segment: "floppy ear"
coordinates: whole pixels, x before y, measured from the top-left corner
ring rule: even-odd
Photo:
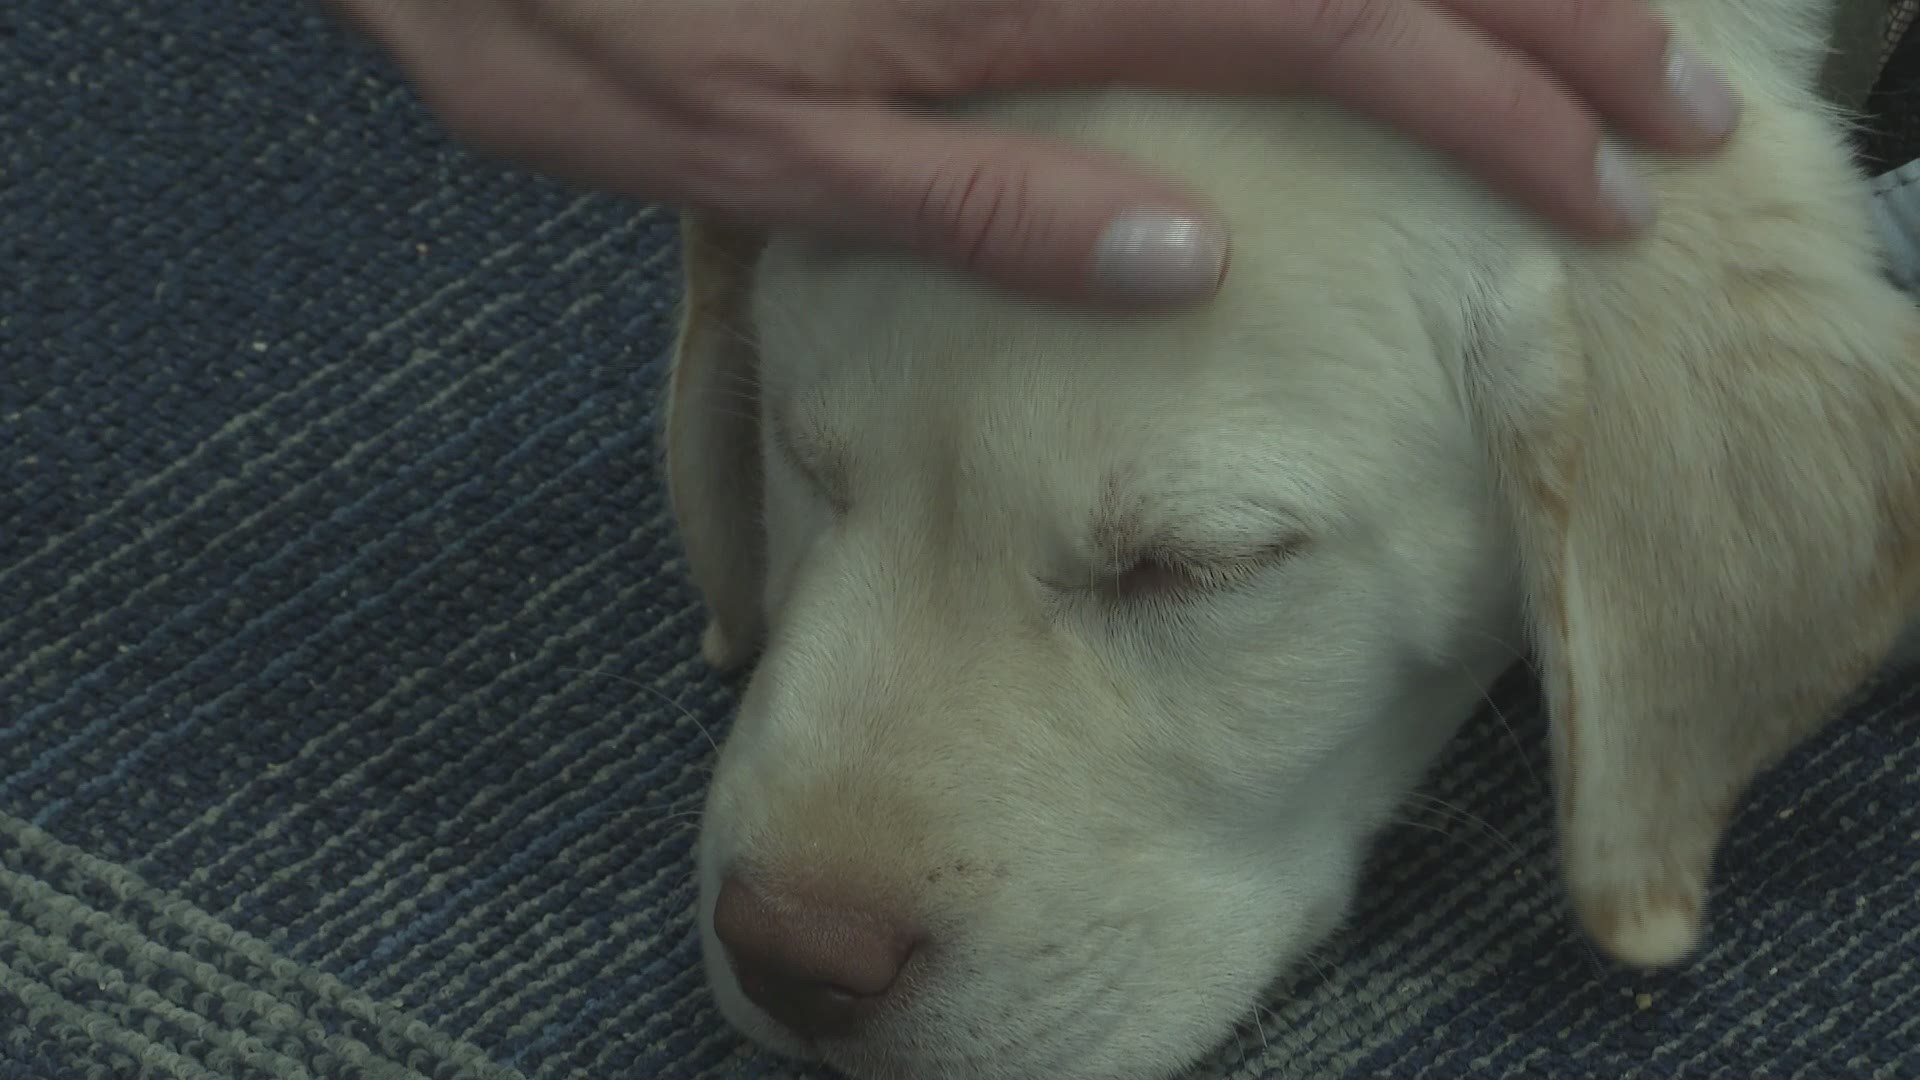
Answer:
[[[667,415],[667,458],[671,499],[692,578],[709,608],[710,620],[702,635],[702,654],[709,663],[724,670],[742,664],[756,649],[762,630],[763,554],[757,351],[751,337],[748,305],[753,266],[761,245],[761,238],[690,213],[681,218],[684,278],[682,319],[672,366]]]
[[[1863,186],[1824,119],[1754,110],[1724,160],[1661,177],[1662,219],[1649,239],[1614,251],[1582,253],[1565,263],[1545,350],[1500,357],[1470,382],[1477,419],[1495,460],[1517,538],[1550,721],[1561,853],[1572,902],[1588,934],[1617,960],[1649,967],[1683,960],[1702,937],[1712,858],[1749,782],[1828,718],[1885,657],[1920,602],[1920,314],[1879,274]]]

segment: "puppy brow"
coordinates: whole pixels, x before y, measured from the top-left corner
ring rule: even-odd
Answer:
[[[1092,517],[1086,530],[1094,557],[1118,566],[1138,556],[1147,545],[1147,535],[1143,516],[1137,503],[1121,501],[1111,484]]]

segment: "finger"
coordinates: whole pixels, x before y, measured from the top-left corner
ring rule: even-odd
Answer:
[[[473,0],[456,6],[439,0],[325,0],[386,51],[435,114],[465,140],[493,151],[518,155],[534,144],[553,141],[553,130],[583,123],[598,126],[609,119],[592,75],[520,25],[513,12],[498,0]],[[556,125],[555,117],[566,117],[570,124]]]
[[[1025,294],[1120,311],[1161,310],[1199,304],[1216,294],[1227,272],[1228,242],[1225,230],[1202,200],[1177,184],[1153,178],[1116,156],[889,109],[814,105],[800,124],[801,137],[819,161],[818,174],[829,178],[818,204],[805,215],[809,228],[914,253]]]
[[[720,115],[695,117],[641,105],[610,77],[554,39],[527,26],[510,7],[479,2],[455,5],[426,0],[332,0],[349,20],[387,49],[441,120],[465,142],[595,190],[758,218],[793,217],[801,207],[814,204],[811,179],[796,174],[796,157],[776,125],[754,126],[762,113],[748,88]]]
[[[1624,133],[1668,149],[1683,151],[1710,148],[1724,141],[1734,130],[1740,114],[1740,101],[1716,69],[1674,41],[1669,28],[1638,0],[1440,0],[1444,5],[1494,37],[1539,59],[1607,120]]]
[[[1574,231],[1601,236],[1624,235],[1645,226],[1653,213],[1647,190],[1623,156],[1603,147],[1600,121],[1581,101],[1520,52],[1496,42],[1445,9],[1407,0],[1211,0],[1205,6],[1178,0],[1043,0],[1041,14],[1026,22],[1020,45],[991,62],[975,61],[971,70],[994,86],[1115,81],[1221,94],[1267,94],[1286,91],[1314,91],[1396,127],[1456,160],[1487,183]],[[949,50],[963,57],[970,46],[949,42]]]
[[[524,24],[575,55],[587,59],[635,93],[647,98],[694,106],[744,85],[810,82],[797,76],[821,56],[844,50],[856,24],[850,0],[828,0],[800,5],[750,0],[494,0],[511,8]]]
[[[1629,158],[1605,140],[1599,119],[1579,100],[1523,55],[1497,45],[1443,10],[1420,4],[1390,3],[1385,0],[1351,0],[1358,6],[1375,5],[1382,14],[1351,26],[1310,69],[1313,88],[1350,107],[1388,123],[1454,159],[1493,188],[1574,231],[1596,236],[1623,236],[1647,228],[1654,214],[1653,196]]]

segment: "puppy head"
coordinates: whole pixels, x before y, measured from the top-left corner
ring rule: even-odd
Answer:
[[[1163,1078],[1223,1038],[1289,964],[1339,924],[1367,841],[1493,676],[1530,638],[1548,693],[1566,876],[1582,925],[1614,957],[1650,965],[1678,960],[1699,940],[1714,848],[1740,792],[1881,658],[1920,591],[1920,319],[1876,275],[1856,187],[1831,128],[1810,113],[1760,107],[1720,164],[1662,177],[1665,217],[1653,239],[1619,252],[1568,251],[1409,159],[1382,170],[1351,130],[1294,128],[1285,165],[1216,158],[1215,175],[1247,178],[1220,201],[1240,213],[1235,274],[1220,302],[1196,315],[1118,323],[1029,307],[920,268],[779,243],[749,277],[701,271],[702,258],[741,268],[742,251],[690,225],[691,311],[731,307],[732,334],[687,333],[675,384],[674,484],[693,571],[714,608],[709,657],[735,663],[764,646],[715,774],[700,845],[701,927],[711,985],[728,1018],[761,1042],[866,1076]],[[1290,183],[1282,209],[1265,187]]]
[[[1028,307],[903,264],[831,256],[783,242],[758,265],[753,356],[737,335],[709,339],[755,367],[723,377],[683,366],[676,424],[739,423],[743,386],[757,392],[755,481],[677,471],[685,517],[715,521],[688,534],[765,541],[747,562],[690,551],[714,598],[758,592],[732,609],[715,602],[714,657],[738,659],[757,633],[764,646],[716,771],[700,841],[701,921],[712,985],[727,1016],[763,1043],[820,1057],[858,1077],[1159,1077],[1203,1054],[1251,1013],[1263,988],[1342,920],[1368,839],[1492,680],[1521,650],[1512,567],[1485,470],[1454,387],[1408,297],[1358,288],[1357,270],[1245,260],[1242,278],[1269,282],[1191,318],[1121,323]]]

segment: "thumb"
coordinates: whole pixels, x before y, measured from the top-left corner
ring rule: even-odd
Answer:
[[[1119,156],[979,127],[954,119],[890,109],[863,109],[849,117],[847,107],[826,106],[809,143],[825,156],[828,182],[818,189],[818,205],[807,208],[814,227],[915,253],[1019,292],[1077,304],[1125,310],[1177,308],[1201,304],[1215,296],[1227,272],[1229,245],[1225,227],[1203,200],[1176,184],[1153,178]]]

